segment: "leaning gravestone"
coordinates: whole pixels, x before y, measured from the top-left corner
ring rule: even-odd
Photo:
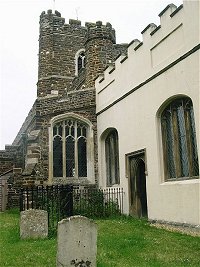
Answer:
[[[28,210],[22,211],[20,214],[20,236],[22,239],[31,238],[44,238],[48,236],[48,215],[47,211],[42,210],[30,209]]]
[[[64,219],[58,223],[58,236],[57,259],[57,267],[96,267],[97,242],[97,225],[91,220],[85,217],[81,216],[74,216]]]

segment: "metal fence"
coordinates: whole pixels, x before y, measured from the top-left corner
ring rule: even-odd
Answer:
[[[52,230],[57,227],[57,222],[64,218],[68,217],[73,215],[73,187],[69,185],[61,185],[56,186],[45,186],[47,187],[41,186],[33,187],[21,188],[20,193],[20,211],[31,209],[37,209],[46,210],[48,213],[48,221],[49,229]]]
[[[79,215],[86,216],[90,218],[104,218],[112,216],[119,215],[123,213],[123,197],[124,193],[122,188],[118,188],[98,189],[95,188],[77,189],[70,185],[53,185],[51,186],[41,186],[33,187],[21,188],[20,193],[20,211],[28,209],[42,209],[48,211],[48,216],[49,230],[52,231],[56,230],[58,221],[64,218],[74,215]]]

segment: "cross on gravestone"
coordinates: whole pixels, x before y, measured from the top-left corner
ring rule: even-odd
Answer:
[[[96,267],[97,242],[97,225],[91,220],[85,217],[81,216],[73,216],[66,219],[64,219],[58,223],[57,259],[57,267]]]

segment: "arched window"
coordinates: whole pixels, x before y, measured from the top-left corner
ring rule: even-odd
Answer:
[[[85,68],[85,51],[86,50],[82,49],[78,51],[75,56],[75,75],[78,76],[78,74],[79,74],[81,70]]]
[[[193,106],[191,99],[187,97],[182,98],[174,100],[165,108],[161,115],[162,136],[163,144],[163,149],[165,173],[166,179],[191,178],[196,178],[199,174],[199,168],[197,147],[195,126]]]
[[[118,138],[118,134],[116,130],[112,130],[107,136],[105,140],[105,147],[106,165],[107,183],[108,186],[111,186],[115,184],[119,184],[120,183],[119,174],[119,155]]]
[[[88,129],[88,125],[84,122],[78,120],[74,118],[68,118],[61,121],[57,122],[53,125],[53,177],[58,177],[71,178],[73,177],[78,178],[87,177],[88,173],[87,166],[87,149]]]

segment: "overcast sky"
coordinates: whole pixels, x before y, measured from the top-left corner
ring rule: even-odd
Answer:
[[[5,144],[12,144],[12,143],[36,98],[36,91],[38,60],[37,56],[38,52],[39,22],[39,17],[42,11],[54,8],[54,0],[0,0],[0,8],[1,12],[0,17],[0,149],[4,149]],[[110,22],[116,31],[117,43],[128,43],[136,38],[142,40],[141,32],[150,22],[159,25],[159,19],[158,14],[172,1],[170,0],[82,0],[78,1],[74,0],[55,0],[55,9],[58,10],[68,23],[69,18],[75,19],[77,18],[82,21],[82,26],[86,22],[94,22],[101,20],[103,23]],[[182,4],[182,0],[172,0],[174,4],[178,6]]]

